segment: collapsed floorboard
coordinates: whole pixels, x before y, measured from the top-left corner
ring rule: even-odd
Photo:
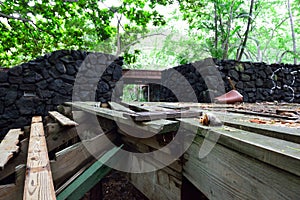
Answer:
[[[18,144],[20,135],[23,135],[23,131],[20,130],[22,129],[11,129],[6,135],[4,139],[1,141],[0,148],[0,168],[3,169],[6,163],[12,158],[14,153],[18,152],[19,148]]]
[[[79,124],[74,121],[68,118],[56,111],[51,111],[50,110],[49,115],[55,119],[63,126],[76,126]]]

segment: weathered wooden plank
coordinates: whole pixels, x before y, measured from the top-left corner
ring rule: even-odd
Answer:
[[[57,196],[57,200],[62,199],[60,200],[69,199],[75,199],[73,198],[79,199],[95,185],[108,173],[111,169],[104,164],[110,159],[119,151],[120,147],[115,147],[106,153],[82,174],[63,191]]]
[[[109,102],[109,104],[112,110],[121,111],[129,113],[135,113],[135,112],[124,106],[115,102]]]
[[[78,135],[77,130],[75,127],[72,127],[64,129],[59,132],[48,135],[46,139],[47,141],[48,151],[50,152],[64,144],[73,139],[77,137]]]
[[[268,136],[288,141],[294,142],[300,144],[300,133],[298,128],[288,127],[284,125],[280,126],[275,124],[268,125],[270,124],[259,124],[251,123],[250,120],[253,119],[253,115],[252,117],[246,115],[229,113],[213,112],[217,117],[223,121],[225,125],[237,128],[242,130],[249,131]],[[260,118],[263,120],[269,121],[273,119],[271,118]]]
[[[11,175],[15,172],[16,167],[20,165],[26,165],[27,154],[28,148],[28,137],[20,142],[20,147],[19,151],[18,156],[14,157],[10,162],[5,165],[5,170],[0,171],[0,180],[1,180]]]
[[[275,138],[269,137],[262,135],[225,126],[216,128],[214,127],[207,127],[201,126],[197,120],[191,119],[179,119],[182,123],[183,128],[194,131],[195,127],[199,128],[198,129],[198,134],[204,137],[218,138],[217,143],[221,144],[238,152],[240,152],[267,163],[276,167],[280,168],[296,175],[300,176],[299,166],[300,164],[300,144],[295,143],[282,140]]]
[[[102,154],[106,150],[113,146],[108,140],[114,140],[116,137],[115,133],[111,132],[111,133],[99,135],[94,138],[87,140],[81,142],[73,145],[57,153],[56,152],[56,157],[55,161],[51,161],[51,167],[54,181],[56,185],[59,185],[68,178],[72,176],[76,170],[80,169],[84,165],[89,162],[94,158]]]
[[[19,151],[19,145],[18,147],[19,139],[20,135],[23,135],[23,131],[20,130],[22,129],[11,129],[9,131],[1,142],[0,147],[0,169],[3,169],[5,164],[13,157],[13,154]]]
[[[70,105],[74,107],[82,110],[114,121],[122,124],[127,125],[132,129],[148,131],[156,134],[157,133],[165,133],[165,130],[170,131],[172,128],[177,131],[177,127],[175,127],[179,124],[177,121],[165,120],[163,119],[159,120],[155,120],[148,122],[142,122],[136,123],[132,120],[123,116],[123,112],[108,109],[104,108],[96,107],[94,106],[95,102],[67,102],[64,104]]]
[[[203,112],[195,111],[188,111],[190,110],[179,111],[171,110],[173,111],[169,111],[157,112],[159,111],[153,112],[145,112],[127,113],[122,114],[126,117],[130,117],[135,121],[147,121],[163,119],[168,119],[183,118],[187,118],[198,117],[203,114],[201,113]]]
[[[183,167],[183,175],[210,199],[287,199],[298,199],[300,195],[299,184],[300,186],[300,177],[292,174],[245,155],[225,147],[219,144],[216,144],[210,153],[205,158],[198,158],[200,147],[203,148],[203,137],[198,137],[185,154],[186,162]]]
[[[159,168],[165,167],[165,163],[171,163],[165,169],[169,171],[167,172],[175,177],[180,178],[181,176],[180,174],[182,170],[182,165],[180,159],[181,158],[176,159],[168,153],[168,149],[167,148],[164,152],[160,151],[153,153],[153,157],[148,157],[146,156],[143,160],[143,161],[147,161],[147,163],[156,169],[161,169]],[[129,147],[130,147],[136,151],[143,153],[148,153],[153,149],[155,151],[160,149],[153,148],[153,146],[157,146],[153,143],[149,144],[151,140],[147,139],[145,139],[146,141],[138,139],[134,139],[134,137],[126,136],[127,137],[123,136],[121,138],[124,143],[125,144]],[[141,169],[143,169],[145,163],[141,163]],[[145,170],[146,168],[150,166],[145,166]],[[128,164],[132,164],[130,161]]]
[[[23,197],[24,200],[31,199],[56,199],[52,177],[50,166],[46,141],[43,128],[43,124],[41,122],[37,122],[34,117],[33,120],[30,135],[28,151],[25,182]]]
[[[128,176],[131,183],[138,189],[148,198],[152,200],[159,200],[166,199],[179,200],[181,196],[181,186],[182,182],[181,179],[176,178],[163,168],[163,169],[156,170],[152,172],[144,173],[130,173],[126,176]]]
[[[68,118],[61,114],[56,111],[49,111],[49,115],[55,119],[63,126],[76,126],[79,124],[74,121]]]
[[[35,116],[33,117],[32,118],[32,124],[35,123],[42,122],[42,117],[40,116]]]
[[[22,200],[23,196],[24,185],[25,173],[26,169],[25,165],[20,165],[15,168],[16,175],[16,182],[11,184],[4,185],[0,185],[0,200]]]

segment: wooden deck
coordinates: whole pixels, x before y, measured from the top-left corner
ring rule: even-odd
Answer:
[[[151,167],[159,169],[146,173],[127,173],[128,179],[143,193],[150,199],[183,199],[186,193],[192,192],[190,184],[209,199],[298,199],[300,195],[300,104],[245,104],[235,105],[188,103],[137,103],[110,103],[110,108],[103,108],[97,107],[95,102],[69,102],[59,108],[62,113],[51,114],[49,118],[45,119],[45,136],[40,130],[37,138],[44,137],[48,148],[39,152],[49,152],[49,167],[40,167],[48,173],[51,172],[54,187],[55,197],[62,199],[80,196],[92,188],[85,185],[95,185],[99,180],[90,179],[93,175],[103,177],[109,169],[95,162],[95,157],[104,159],[113,157],[118,159],[117,165],[130,166],[137,157],[133,157],[129,160],[123,159],[116,154],[117,149],[111,150],[109,154],[103,155],[112,147],[105,138],[123,145],[121,149],[142,153],[157,152],[152,160],[147,158],[138,168],[142,169]],[[25,175],[26,156],[30,156],[32,142],[25,139],[17,144],[18,153],[13,155],[4,165],[0,175],[0,180],[4,180],[16,172],[15,184],[0,185],[0,199],[7,199],[9,192],[18,191],[28,183],[29,174]],[[190,144],[178,144],[177,148],[188,147],[178,158],[172,160],[172,149],[166,147],[162,153],[158,151],[174,140],[179,128],[185,134],[181,141],[186,141],[184,137],[194,137]],[[199,118],[206,114],[213,120],[213,116],[222,121],[223,126],[214,126],[202,124]],[[171,160],[170,164],[161,168],[162,161]],[[34,117],[32,127],[42,122]],[[78,135],[79,130],[84,130],[84,134]],[[64,118],[69,115],[73,120]],[[100,129],[96,127],[94,123],[100,125]],[[23,196],[14,196],[17,200]]]

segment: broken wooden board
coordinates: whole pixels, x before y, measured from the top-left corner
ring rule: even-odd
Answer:
[[[27,154],[28,148],[28,137],[20,142],[20,147],[19,151],[18,156],[15,157],[9,162],[5,165],[5,170],[0,170],[0,180],[2,180],[16,172],[15,171],[16,167],[20,165],[26,165]]]
[[[275,124],[262,124],[252,123],[253,115],[252,117],[248,115],[232,113],[216,112],[211,112],[216,116],[220,119],[220,120],[224,122],[224,125],[236,128],[247,131],[250,131],[259,134],[276,138],[281,139],[287,141],[294,142],[300,144],[300,135],[299,128],[291,127],[289,127],[285,125],[280,126]],[[264,117],[264,118],[261,117],[257,119],[259,119],[263,121],[273,121],[275,120],[271,117],[268,118]],[[289,124],[286,122],[282,122],[287,124]]]
[[[24,200],[31,199],[39,199],[43,198],[48,199],[56,199],[53,182],[48,153],[46,141],[43,128],[43,123],[37,117],[33,117],[31,127],[29,143],[27,160],[26,171],[25,183],[23,197]]]
[[[155,120],[148,122],[142,122],[136,123],[132,120],[129,118],[123,116],[123,112],[107,109],[108,108],[95,107],[95,102],[67,102],[64,104],[72,106],[78,109],[80,109],[89,113],[95,114],[95,115],[109,119],[121,124],[127,125],[133,129],[139,130],[146,131],[157,134],[159,133],[163,133],[177,130],[178,121],[166,120],[165,119]]]
[[[6,185],[0,185],[0,200],[22,200],[23,196],[24,182],[25,178],[26,166],[24,165],[18,165],[15,170],[15,174],[16,178],[15,183],[8,184]]]
[[[68,118],[56,111],[49,111],[49,115],[55,119],[63,126],[76,126],[79,124],[74,121]]]
[[[78,177],[66,188],[59,194],[58,194],[57,198],[58,200],[71,199],[79,199],[83,197],[85,193],[92,189],[94,185],[95,185],[107,174],[108,174],[111,169],[107,166],[104,164],[107,162],[119,151],[120,147],[114,147],[114,148],[110,150],[107,152],[102,156],[91,166],[86,170]]]
[[[300,118],[298,116],[290,117],[292,116],[287,116],[276,114],[260,112],[249,111],[247,110],[232,109],[228,109],[225,111],[230,112],[244,114],[257,116],[270,117],[281,119],[290,120],[296,120]]]
[[[23,135],[23,131],[20,130],[22,129],[11,129],[9,131],[1,142],[0,145],[0,169],[3,169],[5,165],[13,156],[13,154],[18,152],[19,150],[19,145],[18,147],[19,141],[20,134],[21,135]]]

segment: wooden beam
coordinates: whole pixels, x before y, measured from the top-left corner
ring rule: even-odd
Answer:
[[[93,186],[97,184],[111,169],[104,164],[110,159],[118,152],[121,147],[115,147],[106,153],[90,167],[85,171],[64,190],[59,194],[58,194],[57,198],[58,200],[71,199],[79,199],[84,196],[84,194],[94,187]]]
[[[300,186],[300,180],[299,176],[287,172],[241,153],[218,144],[216,144],[210,153],[205,158],[198,158],[200,148],[203,148],[204,138],[196,136],[197,137],[184,156],[187,160],[183,167],[183,174],[187,179],[210,199],[294,199],[298,199],[300,195],[299,184]]]
[[[55,119],[63,126],[76,126],[79,124],[74,121],[68,118],[56,111],[49,111],[49,115]]]
[[[299,144],[262,135],[226,126],[220,127],[210,127],[202,126],[197,120],[191,119],[178,119],[181,123],[182,127],[188,130],[194,131],[197,130],[197,135],[206,136],[210,138],[218,138],[217,143],[221,144],[238,152],[245,154],[261,161],[282,169],[289,172],[300,176],[299,165],[300,167],[300,153],[299,155],[300,148]]]
[[[135,121],[147,121],[163,119],[168,119],[183,118],[187,118],[198,117],[202,115],[202,112],[185,110],[184,111],[180,111],[170,110],[172,111],[154,112],[145,112],[127,113],[122,114],[126,117],[130,117]]]
[[[19,145],[18,147],[19,141],[19,136],[22,135],[23,135],[23,131],[20,130],[22,129],[11,129],[9,131],[1,142],[0,145],[0,168],[3,169],[5,164],[13,157],[13,154],[19,151]]]
[[[249,121],[255,117],[247,115],[231,113],[213,112],[217,117],[223,121],[225,125],[237,128],[242,130],[249,131],[260,134],[288,141],[293,142],[300,144],[300,133],[298,128],[294,128],[285,126],[279,126],[275,124],[258,124],[252,123]],[[270,121],[274,118],[261,118],[263,120]]]
[[[56,199],[53,182],[49,159],[48,154],[46,141],[43,128],[43,124],[38,117],[33,117],[31,127],[28,152],[26,171],[25,183],[23,197],[24,200],[35,199]]]
[[[9,200],[7,199],[16,200],[22,200],[23,195],[24,185],[25,176],[26,166],[24,165],[20,165],[15,168],[16,177],[16,182],[11,184],[4,185],[0,185],[0,200]]]
[[[163,133],[177,130],[177,125],[179,125],[178,121],[166,120],[165,119],[155,120],[148,122],[142,122],[136,123],[132,120],[129,118],[123,116],[123,112],[112,110],[105,108],[95,107],[95,102],[67,102],[64,104],[69,105],[70,105],[74,107],[90,113],[92,113],[98,116],[106,118],[122,124],[127,125],[132,129],[148,131],[155,134],[159,133]]]
[[[61,185],[65,180],[69,178],[78,170],[84,165],[89,162],[97,156],[101,155],[105,151],[112,146],[107,140],[113,140],[117,137],[113,131],[111,133],[99,135],[94,138],[77,143],[57,153],[56,154],[55,161],[51,161],[51,167],[54,181],[56,185]]]

